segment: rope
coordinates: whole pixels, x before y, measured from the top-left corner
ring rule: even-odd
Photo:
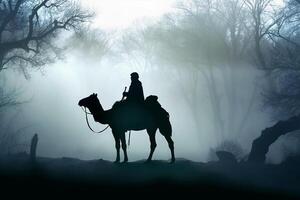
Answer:
[[[92,114],[86,111],[86,107],[85,110],[82,105],[81,109],[87,114],[92,115]]]
[[[108,124],[104,129],[97,132],[92,129],[89,123],[88,118],[88,114],[92,115],[90,114],[92,113],[88,113],[86,110],[86,106],[84,109],[84,111],[86,115],[86,122],[90,130],[95,133],[101,133],[105,131],[109,126]]]
[[[91,113],[86,111],[86,107],[84,107],[84,109],[81,107],[84,112],[85,112],[86,116],[85,119],[86,117],[86,122],[90,130],[95,133],[101,133],[105,131],[109,126],[108,124],[103,130],[98,131],[98,132],[93,130],[90,125],[88,119],[88,114],[91,115],[93,114]],[[129,133],[128,146],[130,145],[130,141],[131,131]],[[122,101],[123,101],[125,96],[123,96],[121,100]],[[126,92],[127,87],[125,87],[124,92]]]

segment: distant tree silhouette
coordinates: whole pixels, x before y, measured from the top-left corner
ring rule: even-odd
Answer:
[[[226,140],[214,148],[210,148],[210,150],[208,156],[208,160],[216,160],[216,152],[221,151],[229,152],[232,153],[237,160],[241,160],[244,156],[245,154],[244,150],[240,144],[235,141]]]
[[[113,51],[111,51],[112,39],[111,41],[112,36],[100,29],[94,28],[92,28],[88,26],[89,27],[82,27],[78,30],[76,30],[74,34],[65,41],[66,45],[68,48],[68,52],[75,55],[76,56],[85,57],[87,61],[91,62],[95,62],[97,63],[101,62],[102,58],[107,55],[111,56],[111,57],[115,56]]]
[[[258,94],[256,86],[250,89],[247,97],[247,101],[237,109],[237,107],[241,101],[238,100],[244,90],[237,86],[239,71],[249,66],[254,68],[252,55],[255,54],[253,46],[254,41],[252,34],[254,28],[251,19],[249,10],[242,1],[230,0],[213,0],[207,1],[196,0],[192,1],[183,1],[176,6],[177,10],[167,15],[154,25],[142,26],[139,31],[134,30],[130,33],[126,33],[123,39],[124,52],[131,55],[138,64],[148,68],[153,68],[166,69],[166,77],[175,82],[177,91],[180,92],[181,97],[187,104],[193,118],[198,133],[203,130],[203,102],[205,97],[209,103],[207,107],[210,111],[210,127],[218,143],[228,139],[228,135],[235,137],[243,133],[255,104]],[[168,67],[173,68],[170,71]]]
[[[300,59],[300,3],[294,0],[290,0],[283,10],[281,12],[286,17],[281,20],[277,28],[271,32],[271,36],[274,42],[272,52],[271,50],[270,65],[268,68],[268,72],[273,83],[270,87],[265,89],[264,93],[265,101],[265,106],[272,109],[273,119],[285,119],[300,114]]]

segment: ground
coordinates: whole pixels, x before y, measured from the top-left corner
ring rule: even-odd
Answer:
[[[204,196],[214,197],[234,197],[241,198],[266,197],[286,199],[289,198],[300,198],[300,161],[299,157],[292,158],[279,165],[266,165],[251,164],[246,162],[237,164],[233,163],[211,162],[206,163],[189,161],[184,159],[178,159],[173,165],[166,161],[157,160],[147,164],[143,161],[130,162],[125,164],[116,164],[110,161],[102,160],[81,160],[74,158],[48,158],[38,157],[35,164],[31,163],[28,155],[24,154],[19,155],[3,156],[0,160],[1,190],[13,193],[11,190],[19,192],[13,194],[27,194],[31,195],[39,192],[47,194],[51,191],[51,194],[58,193],[66,195],[87,195],[96,194],[100,197],[105,194],[105,195],[130,197],[138,193],[145,195],[154,197],[164,193],[170,196],[197,194],[199,198]]]

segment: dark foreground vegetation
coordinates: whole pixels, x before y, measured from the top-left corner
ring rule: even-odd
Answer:
[[[73,158],[48,158],[38,157],[34,165],[27,154],[2,157],[0,163],[1,185],[1,189],[3,193],[7,192],[11,195],[15,195],[37,197],[44,197],[37,194],[46,195],[63,195],[71,197],[96,195],[100,198],[104,195],[129,197],[133,197],[138,194],[142,194],[148,197],[158,197],[163,193],[171,197],[179,195],[183,195],[192,198],[191,194],[201,197],[226,197],[243,199],[247,198],[266,197],[282,199],[295,198],[300,197],[300,174],[299,170],[300,162],[300,157],[293,157],[278,165],[242,163],[236,163],[210,162],[206,163],[189,161],[184,159],[178,159],[174,164],[170,164],[166,161],[155,161],[146,164],[144,161],[137,161],[124,164],[116,164],[102,159],[86,161]]]

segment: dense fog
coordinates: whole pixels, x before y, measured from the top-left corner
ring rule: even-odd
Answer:
[[[232,37],[226,45],[215,38],[214,31],[209,30],[209,21],[204,22],[194,29],[194,22],[182,7],[196,13],[194,5],[205,6],[196,1],[184,1],[186,5],[176,1],[150,1],[128,1],[125,5],[118,1],[85,1],[81,3],[96,13],[85,33],[92,36],[82,37],[81,32],[76,36],[70,33],[59,34],[58,43],[68,46],[62,58],[39,69],[29,69],[29,79],[24,78],[23,74],[16,70],[10,70],[2,77],[8,91],[15,90],[18,94],[17,99],[24,103],[2,110],[3,126],[16,135],[17,147],[12,148],[11,152],[27,150],[32,136],[37,133],[39,137],[37,155],[44,157],[74,157],[82,159],[104,159],[113,160],[115,156],[114,140],[110,128],[102,134],[94,134],[88,129],[83,110],[77,105],[80,99],[96,92],[104,109],[110,109],[114,102],[121,100],[124,88],[130,86],[130,74],[135,71],[139,73],[145,96],[157,95],[160,103],[170,114],[176,156],[197,161],[207,161],[215,158],[212,152],[219,148],[232,148],[241,159],[249,153],[253,139],[259,136],[261,131],[275,122],[270,112],[266,108],[263,94],[269,83],[266,77],[266,71],[258,67],[255,61],[249,61],[254,57],[251,44],[243,50],[242,46],[247,43],[246,30],[242,30],[235,46],[230,47]],[[131,143],[128,150],[130,161],[145,159],[150,149],[149,138],[145,131],[131,131]],[[280,162],[283,158],[282,147],[289,143],[297,151],[295,140],[284,137],[273,145],[267,157],[269,162]],[[154,159],[169,159],[169,150],[166,142],[157,130],[157,148],[154,155]],[[95,122],[90,115],[89,119],[93,129],[100,130],[106,126]],[[216,20],[215,27],[217,32],[222,33],[223,23]],[[227,55],[228,49],[232,49],[232,55]],[[199,19],[207,20],[199,13]],[[274,5],[281,5],[278,0]],[[250,16],[244,15],[240,20]],[[128,140],[128,131],[125,136]],[[237,27],[240,28],[239,21]]]

